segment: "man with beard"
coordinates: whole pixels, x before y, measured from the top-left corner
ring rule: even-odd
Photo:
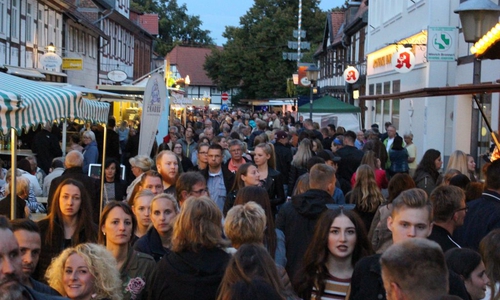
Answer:
[[[158,154],[156,159],[157,169],[160,174],[162,178],[163,183],[164,193],[170,194],[176,197],[175,184],[179,174],[179,161],[176,155],[172,151],[168,150],[163,150]]]
[[[21,281],[24,285],[44,294],[55,295],[59,295],[58,292],[46,285],[32,278],[31,276],[35,270],[38,262],[41,249],[41,239],[38,225],[33,221],[29,219],[16,219],[11,221],[11,224],[14,235],[19,245],[20,252],[22,263],[22,271],[23,275]]]
[[[45,295],[35,291],[21,284],[22,272],[22,257],[20,253],[19,246],[9,224],[8,220],[4,217],[0,215],[0,300],[25,300],[32,299],[36,300],[41,299],[64,299],[60,297]]]

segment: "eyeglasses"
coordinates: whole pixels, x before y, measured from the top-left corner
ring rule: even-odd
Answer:
[[[454,211],[457,212],[458,212],[463,210],[467,213],[469,209],[469,207],[467,206],[463,207],[465,208],[461,208]]]
[[[194,190],[190,192],[193,194],[201,195],[203,193],[208,193],[208,189],[207,188],[203,188],[205,189],[202,189],[195,191]]]
[[[207,152],[199,152],[200,155],[206,155],[209,153]]]

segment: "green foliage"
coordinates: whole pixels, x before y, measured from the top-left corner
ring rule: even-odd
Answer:
[[[292,52],[297,50],[288,49],[288,41],[295,41],[292,31],[297,29],[298,0],[255,0],[254,4],[245,15],[240,18],[240,27],[227,27],[223,35],[227,40],[223,51],[216,49],[208,56],[204,67],[208,75],[217,85],[219,89],[224,90],[235,87],[241,88],[241,98],[256,99],[262,99],[274,97],[287,97],[287,80],[297,69],[296,61],[282,60],[282,52]],[[319,0],[303,0],[302,20],[302,29],[307,31],[307,36],[305,40],[311,42],[313,52],[322,38],[326,16],[318,6]]]
[[[213,45],[214,41],[210,36],[210,30],[201,30],[202,22],[199,16],[188,15],[188,10],[186,4],[179,6],[176,0],[133,0],[131,4],[132,8],[141,12],[148,13],[157,13],[159,16],[159,34],[155,43],[155,51],[163,56],[172,50],[176,45],[181,44],[191,46],[204,45]]]

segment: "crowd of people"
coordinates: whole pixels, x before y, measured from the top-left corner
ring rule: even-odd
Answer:
[[[296,118],[290,113],[247,112],[239,109],[231,112],[190,113],[184,125],[174,119],[164,140],[149,153],[138,153],[138,131],[123,121],[119,126],[110,118],[106,141],[98,126],[85,126],[71,137],[66,157],[48,146],[58,142],[57,131],[47,124],[36,136],[35,155],[18,164],[16,198],[17,215],[10,222],[9,176],[1,182],[0,225],[0,299],[132,299],[433,299],[500,300],[500,160],[490,162],[483,169],[484,183],[476,179],[474,158],[459,150],[452,152],[445,169],[439,150],[428,149],[419,158],[411,132],[400,136],[395,126],[387,122],[383,133],[376,123],[369,129],[356,132],[331,124],[323,128],[310,119]],[[104,162],[104,185],[88,172],[89,165]],[[47,207],[36,202],[39,195],[47,195]],[[110,150],[103,162],[101,156],[105,143]],[[48,215],[37,221],[31,220],[34,213]]]

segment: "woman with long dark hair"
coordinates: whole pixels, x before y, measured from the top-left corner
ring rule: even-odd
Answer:
[[[259,172],[256,165],[253,163],[245,163],[239,167],[235,175],[235,178],[233,186],[228,194],[224,206],[223,212],[224,216],[228,213],[227,212],[234,204],[238,191],[247,186],[259,186],[261,185]]]
[[[469,295],[469,300],[478,300],[483,299],[490,300],[485,297],[485,291],[489,283],[489,280],[486,273],[485,266],[479,253],[471,249],[463,248],[454,248],[446,251],[445,256],[446,262],[449,269],[459,275],[462,280]]]
[[[135,251],[131,248],[131,242],[137,223],[134,215],[130,207],[125,202],[119,201],[111,201],[105,207],[101,215],[99,227],[99,243],[105,246],[108,251],[112,254],[117,263],[116,268],[120,274],[120,278],[123,283],[122,287],[123,299],[146,299],[147,286],[151,283],[151,275],[155,266],[155,262],[151,256]]]
[[[33,277],[38,280],[43,280],[44,274],[52,259],[61,253],[64,249],[75,246],[82,243],[93,242],[97,242],[97,225],[93,221],[92,213],[99,214],[99,212],[92,212],[90,204],[91,200],[82,183],[73,179],[65,179],[58,187],[54,195],[49,216],[38,222],[41,236],[41,250],[39,261]]]
[[[389,169],[389,176],[393,176],[398,173],[409,173],[409,168],[408,161],[409,155],[407,149],[403,145],[403,138],[397,135],[394,139],[392,146],[388,153],[389,157],[389,161],[392,163]]]
[[[432,149],[428,149],[425,153],[417,167],[415,174],[413,178],[417,187],[425,190],[428,195],[428,197],[437,185],[438,179],[440,175],[439,171],[443,163],[441,159],[441,154],[438,150]]]
[[[125,199],[126,193],[127,185],[125,181],[121,179],[121,170],[120,165],[116,159],[112,158],[107,158],[105,161],[104,191],[104,195],[105,203],[110,201],[115,200],[121,201]]]
[[[239,283],[243,282],[249,284],[254,280],[259,279],[268,284],[276,294],[271,298],[276,300],[281,299],[283,300],[290,296],[290,292],[286,290],[279,275],[278,271],[273,261],[265,249],[261,246],[257,244],[243,244],[234,255],[228,265],[221,283],[217,299],[220,300],[241,299],[235,297],[233,287]],[[270,299],[259,293],[256,299]]]
[[[345,298],[354,269],[355,264],[362,258],[371,254],[371,247],[366,234],[362,221],[354,212],[340,208],[341,209],[328,210],[323,213],[317,223],[315,228],[314,235],[304,256],[301,272],[294,279],[296,291],[301,299],[309,299],[313,298],[317,299],[328,298],[341,299]]]

